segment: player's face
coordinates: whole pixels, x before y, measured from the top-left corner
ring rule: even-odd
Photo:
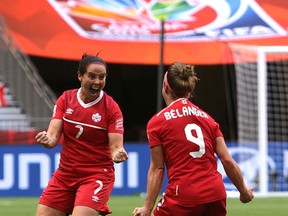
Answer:
[[[83,102],[88,103],[98,98],[100,94],[100,91],[105,87],[106,81],[106,69],[104,65],[100,64],[93,63],[89,65],[88,65],[86,73],[82,76],[78,73],[78,78],[81,83],[81,98]]]

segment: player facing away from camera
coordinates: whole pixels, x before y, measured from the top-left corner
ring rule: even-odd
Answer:
[[[252,188],[247,188],[244,182],[242,174],[238,166],[230,154],[227,148],[222,134],[218,125],[211,116],[198,107],[189,100],[193,94],[197,79],[193,65],[188,65],[177,62],[171,65],[165,74],[163,83],[162,92],[163,97],[167,106],[151,118],[147,125],[147,134],[150,147],[151,159],[147,183],[147,192],[143,207],[135,208],[133,212],[133,216],[150,216],[153,210],[153,216],[222,216],[226,215],[226,192],[221,174],[217,170],[217,160],[214,153],[216,153],[223,165],[227,175],[239,191],[241,202],[246,203],[252,200],[254,196]],[[167,169],[168,183],[165,193],[154,210],[154,206],[162,185],[165,165]]]
[[[66,90],[57,100],[54,110],[47,132],[43,131],[38,133],[35,138],[37,142],[48,148],[52,148],[57,145],[61,136],[63,135],[63,144],[61,152],[60,163],[58,168],[53,175],[48,185],[41,195],[36,214],[36,216],[64,216],[69,213],[75,216],[91,216],[106,215],[112,213],[107,204],[115,180],[114,171],[114,163],[119,163],[128,159],[128,155],[123,146],[123,133],[124,133],[122,113],[117,103],[107,94],[103,90],[106,84],[107,68],[106,64],[102,59],[97,56],[84,54],[79,64],[77,75],[82,87],[78,89]]]

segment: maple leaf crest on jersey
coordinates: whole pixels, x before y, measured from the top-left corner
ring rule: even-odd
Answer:
[[[92,115],[92,120],[96,122],[100,122],[102,117],[100,117],[102,116],[98,113]]]

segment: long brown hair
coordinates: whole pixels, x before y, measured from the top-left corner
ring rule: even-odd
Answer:
[[[167,73],[167,80],[172,90],[172,93],[173,97],[177,98],[186,97],[189,92],[193,97],[195,87],[198,80],[195,70],[193,65],[186,64],[179,62],[175,62],[169,66]]]

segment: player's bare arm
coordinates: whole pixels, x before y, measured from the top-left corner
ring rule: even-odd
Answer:
[[[128,155],[124,148],[123,143],[123,135],[119,133],[110,133],[108,134],[109,140],[109,145],[111,153],[111,156],[114,162],[116,163],[120,163],[125,161],[128,159]]]
[[[160,191],[162,185],[164,174],[164,159],[162,147],[161,145],[151,148],[151,160],[150,167],[148,172],[147,189],[147,194],[144,202],[144,206],[139,208],[135,208],[133,212],[133,216],[150,216],[154,207],[155,203]]]
[[[247,187],[244,181],[244,179],[241,171],[239,167],[235,161],[231,156],[226,145],[223,137],[220,137],[216,138],[216,152],[223,165],[225,171],[228,177],[232,182],[238,190],[240,194],[239,200],[244,203],[250,202],[254,198],[253,189],[252,187]]]
[[[60,139],[62,132],[62,127],[63,121],[59,119],[52,119],[50,122],[47,133],[46,131],[42,131],[38,133],[35,137],[36,142],[40,143],[42,145],[46,148],[51,148],[55,147],[58,143]]]

